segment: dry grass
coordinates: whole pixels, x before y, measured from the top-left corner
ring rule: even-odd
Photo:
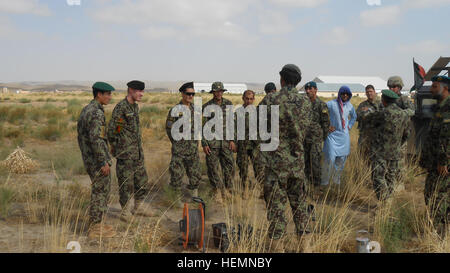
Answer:
[[[118,234],[115,238],[90,241],[86,236],[90,187],[76,142],[76,121],[80,111],[91,99],[89,91],[73,94],[0,94],[0,160],[12,153],[19,142],[28,155],[40,164],[33,174],[15,174],[10,172],[17,163],[0,167],[0,220],[17,229],[12,238],[9,248],[0,247],[0,251],[21,252],[68,252],[65,248],[68,242],[73,240],[81,242],[83,252],[179,252],[183,250],[177,243],[179,235],[177,222],[181,216],[181,212],[167,204],[164,188],[169,179],[170,146],[164,127],[168,109],[179,101],[179,94],[146,94],[145,99],[140,105],[145,158],[151,191],[149,198],[150,205],[160,212],[160,216],[152,218],[135,217],[131,223],[120,222],[117,218],[119,212],[117,182],[113,175],[110,207],[107,216],[107,222],[113,225]],[[351,133],[352,152],[346,164],[340,187],[331,186],[321,195],[309,200],[315,207],[315,220],[310,219],[309,226],[313,232],[298,241],[295,235],[290,208],[286,212],[289,220],[287,233],[283,240],[285,248],[290,252],[305,252],[326,253],[355,252],[356,231],[363,229],[368,230],[371,239],[380,241],[383,252],[450,252],[450,238],[441,238],[434,230],[423,200],[424,177],[422,168],[415,162],[402,166],[402,178],[394,195],[386,202],[378,203],[372,188],[369,164],[356,152],[358,131],[354,129]],[[238,253],[246,252],[257,253],[268,252],[265,243],[268,231],[268,225],[264,203],[259,197],[261,190],[260,186],[245,188],[236,183],[232,194],[220,200],[212,196],[208,182],[203,180],[200,191],[207,203],[207,221],[208,216],[226,223],[230,227],[252,227],[253,233],[243,233],[240,239],[232,236],[229,252]],[[225,94],[226,98],[237,104],[241,104],[241,97]],[[115,105],[107,105],[105,110],[108,120]],[[123,98],[124,94],[116,93],[112,96],[116,103]],[[201,94],[204,103],[212,97],[208,94]],[[363,99],[355,98],[351,101],[356,106]],[[208,243],[208,252],[217,251]],[[33,168],[24,168],[20,173],[27,173]],[[210,227],[208,223],[207,238],[211,237]],[[209,211],[217,211],[217,215],[209,215]],[[37,228],[40,232],[30,235]],[[263,96],[257,96],[257,104]],[[204,158],[202,154],[202,164],[204,169]],[[28,162],[22,157],[21,162]]]

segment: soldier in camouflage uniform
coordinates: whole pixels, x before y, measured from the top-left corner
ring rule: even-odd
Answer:
[[[369,114],[378,111],[382,107],[381,102],[377,99],[377,95],[375,89],[373,85],[368,85],[366,88],[366,92],[367,100],[361,103],[358,107],[356,111],[357,115],[358,128],[359,132],[358,145],[361,152],[365,159],[368,159],[370,154],[370,138],[373,134],[373,131],[369,129],[370,127],[366,122],[365,117]]]
[[[268,124],[268,128],[271,128],[271,118],[272,111],[271,106],[279,106],[279,144],[276,150],[263,152],[265,163],[265,198],[268,211],[267,216],[270,223],[268,237],[275,241],[275,251],[279,252],[283,252],[283,248],[280,244],[279,238],[282,238],[286,231],[287,221],[285,214],[286,203],[289,200],[293,216],[293,221],[296,227],[296,235],[301,236],[307,232],[307,224],[309,217],[307,200],[307,191],[308,183],[304,173],[304,150],[305,132],[310,125],[311,119],[312,106],[310,101],[307,96],[298,93],[296,86],[301,80],[301,74],[300,69],[296,65],[290,64],[284,66],[280,73],[280,82],[282,87],[279,92],[267,95],[259,105],[266,105],[268,114],[267,118]]]
[[[248,170],[249,162],[251,161],[253,166],[254,174],[258,182],[261,184],[263,183],[264,169],[263,165],[259,159],[260,148],[256,140],[250,140],[249,133],[250,122],[249,117],[249,113],[245,111],[245,140],[237,140],[237,154],[236,163],[239,168],[239,173],[241,180],[243,186],[248,186]],[[246,90],[243,95],[243,99],[244,103],[242,107],[245,108],[253,105],[255,99],[255,95],[254,91],[250,90]],[[236,114],[240,113],[237,109]]]
[[[374,135],[371,139],[370,147],[373,153],[371,157],[373,186],[379,200],[385,200],[390,197],[393,191],[400,174],[399,163],[402,156],[401,149],[402,144],[405,143],[410,133],[409,115],[395,103],[399,96],[394,92],[390,90],[382,90],[382,103],[384,107],[378,111],[371,113],[366,116],[367,122],[374,127],[372,128]]]
[[[330,124],[329,114],[327,105],[317,97],[317,84],[314,82],[310,82],[305,85],[305,90],[312,104],[312,121],[305,139],[305,176],[309,179],[311,186],[320,184],[321,174],[321,164],[323,144],[328,135]]]
[[[198,189],[201,178],[201,173],[200,160],[198,150],[199,141],[194,139],[194,110],[193,99],[195,95],[194,85],[193,82],[183,84],[179,90],[182,95],[182,100],[169,111],[166,122],[166,132],[172,144],[172,156],[169,169],[171,177],[170,182],[170,186],[174,188],[181,198],[181,182],[184,175],[186,173],[189,179],[189,184],[187,187],[191,192],[192,197],[198,197]],[[188,107],[190,116],[189,121],[191,125],[191,129],[190,140],[183,139],[179,140],[174,140],[172,133],[172,126],[184,115],[182,106]],[[178,112],[174,118],[172,111]]]
[[[120,204],[122,208],[121,216],[121,220],[128,221],[131,219],[131,213],[146,216],[152,216],[144,211],[144,201],[148,193],[148,176],[145,167],[144,156],[142,144],[139,115],[139,107],[137,102],[140,102],[144,94],[145,84],[139,81],[132,81],[127,84],[128,88],[128,93],[126,97],[115,106],[108,127],[108,139],[111,145],[113,156],[117,158],[116,170],[119,187]],[[131,211],[130,199],[134,196],[134,209]]]
[[[91,180],[92,186],[89,214],[90,235],[95,233],[100,230],[103,235],[115,236],[111,226],[101,225],[102,220],[106,213],[111,181],[110,168],[112,164],[112,159],[109,152],[106,131],[106,124],[103,105],[107,105],[111,99],[111,92],[115,90],[111,85],[102,82],[98,82],[93,85],[94,99],[86,106],[82,110],[79,118],[77,124],[78,142],[85,168]]]
[[[433,219],[434,225],[443,236],[445,232],[449,232],[450,214],[450,181],[448,168],[450,156],[450,103],[449,92],[450,78],[446,76],[437,76],[432,79],[433,83],[430,90],[434,98],[438,100],[438,104],[435,107],[435,114],[431,121],[429,134],[428,135],[420,162],[422,167],[428,170],[428,174],[425,183],[425,189],[424,191],[425,201],[430,210],[430,213]]]
[[[403,95],[401,93],[402,88],[403,90],[404,84],[402,78],[398,76],[393,76],[388,79],[388,83],[387,84],[390,90],[396,93],[399,97],[399,99],[395,102],[401,109],[405,110],[409,117],[410,117],[414,116],[415,112],[415,107],[413,103],[408,97],[409,96]]]
[[[224,92],[227,91],[221,82],[216,82],[212,84],[212,89],[209,93],[213,93],[214,97],[209,101],[203,105],[203,113],[205,113],[205,108],[211,105],[217,105],[222,109],[223,117],[223,140],[206,140],[204,136],[201,143],[206,156],[206,163],[208,171],[208,177],[214,189],[232,189],[233,185],[233,178],[235,173],[233,152],[236,152],[236,148],[234,140],[226,140],[226,107],[229,105],[233,106],[232,102],[222,97]],[[204,117],[203,124],[214,118],[215,113],[214,113],[208,118]],[[222,170],[222,180],[219,171],[219,165]]]
[[[276,85],[272,82],[270,82],[265,85],[264,90],[266,94],[267,95],[271,93],[273,93],[277,92]]]

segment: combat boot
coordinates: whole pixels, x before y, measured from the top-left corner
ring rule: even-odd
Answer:
[[[101,238],[111,238],[115,236],[116,234],[112,226],[103,224],[102,223],[98,223],[96,224],[95,224],[89,228],[88,237],[89,238],[91,239],[103,237]]]
[[[127,203],[122,209],[120,216],[120,220],[124,221],[125,222],[130,222],[132,219],[132,215],[130,209],[130,202],[127,202]]]
[[[143,201],[141,201],[135,200],[135,206],[133,212],[134,215],[138,215],[147,217],[151,217],[154,216],[154,213],[149,210],[145,208],[145,205]]]

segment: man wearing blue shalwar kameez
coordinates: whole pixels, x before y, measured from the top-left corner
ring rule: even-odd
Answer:
[[[340,184],[340,177],[345,165],[345,161],[350,153],[350,136],[349,132],[355,123],[357,117],[356,112],[353,106],[350,102],[352,95],[350,88],[346,86],[342,86],[339,91],[337,99],[327,102],[331,124],[330,133],[325,141],[323,150],[324,154],[323,173],[322,171],[321,185],[325,186],[329,184],[331,178],[336,184]]]

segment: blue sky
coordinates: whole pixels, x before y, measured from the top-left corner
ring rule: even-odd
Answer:
[[[450,11],[450,0],[205,0],[81,0],[81,5],[69,6],[66,0],[0,0],[0,82],[25,81],[82,80],[121,80],[138,79],[154,81],[176,81],[181,80],[243,82],[257,82],[278,81],[278,72],[285,63],[296,63],[302,70],[305,82],[319,75],[379,76],[385,79],[392,75],[401,75],[411,86],[413,78],[412,57],[427,70],[439,56],[450,56],[450,36],[448,32],[448,15]]]

